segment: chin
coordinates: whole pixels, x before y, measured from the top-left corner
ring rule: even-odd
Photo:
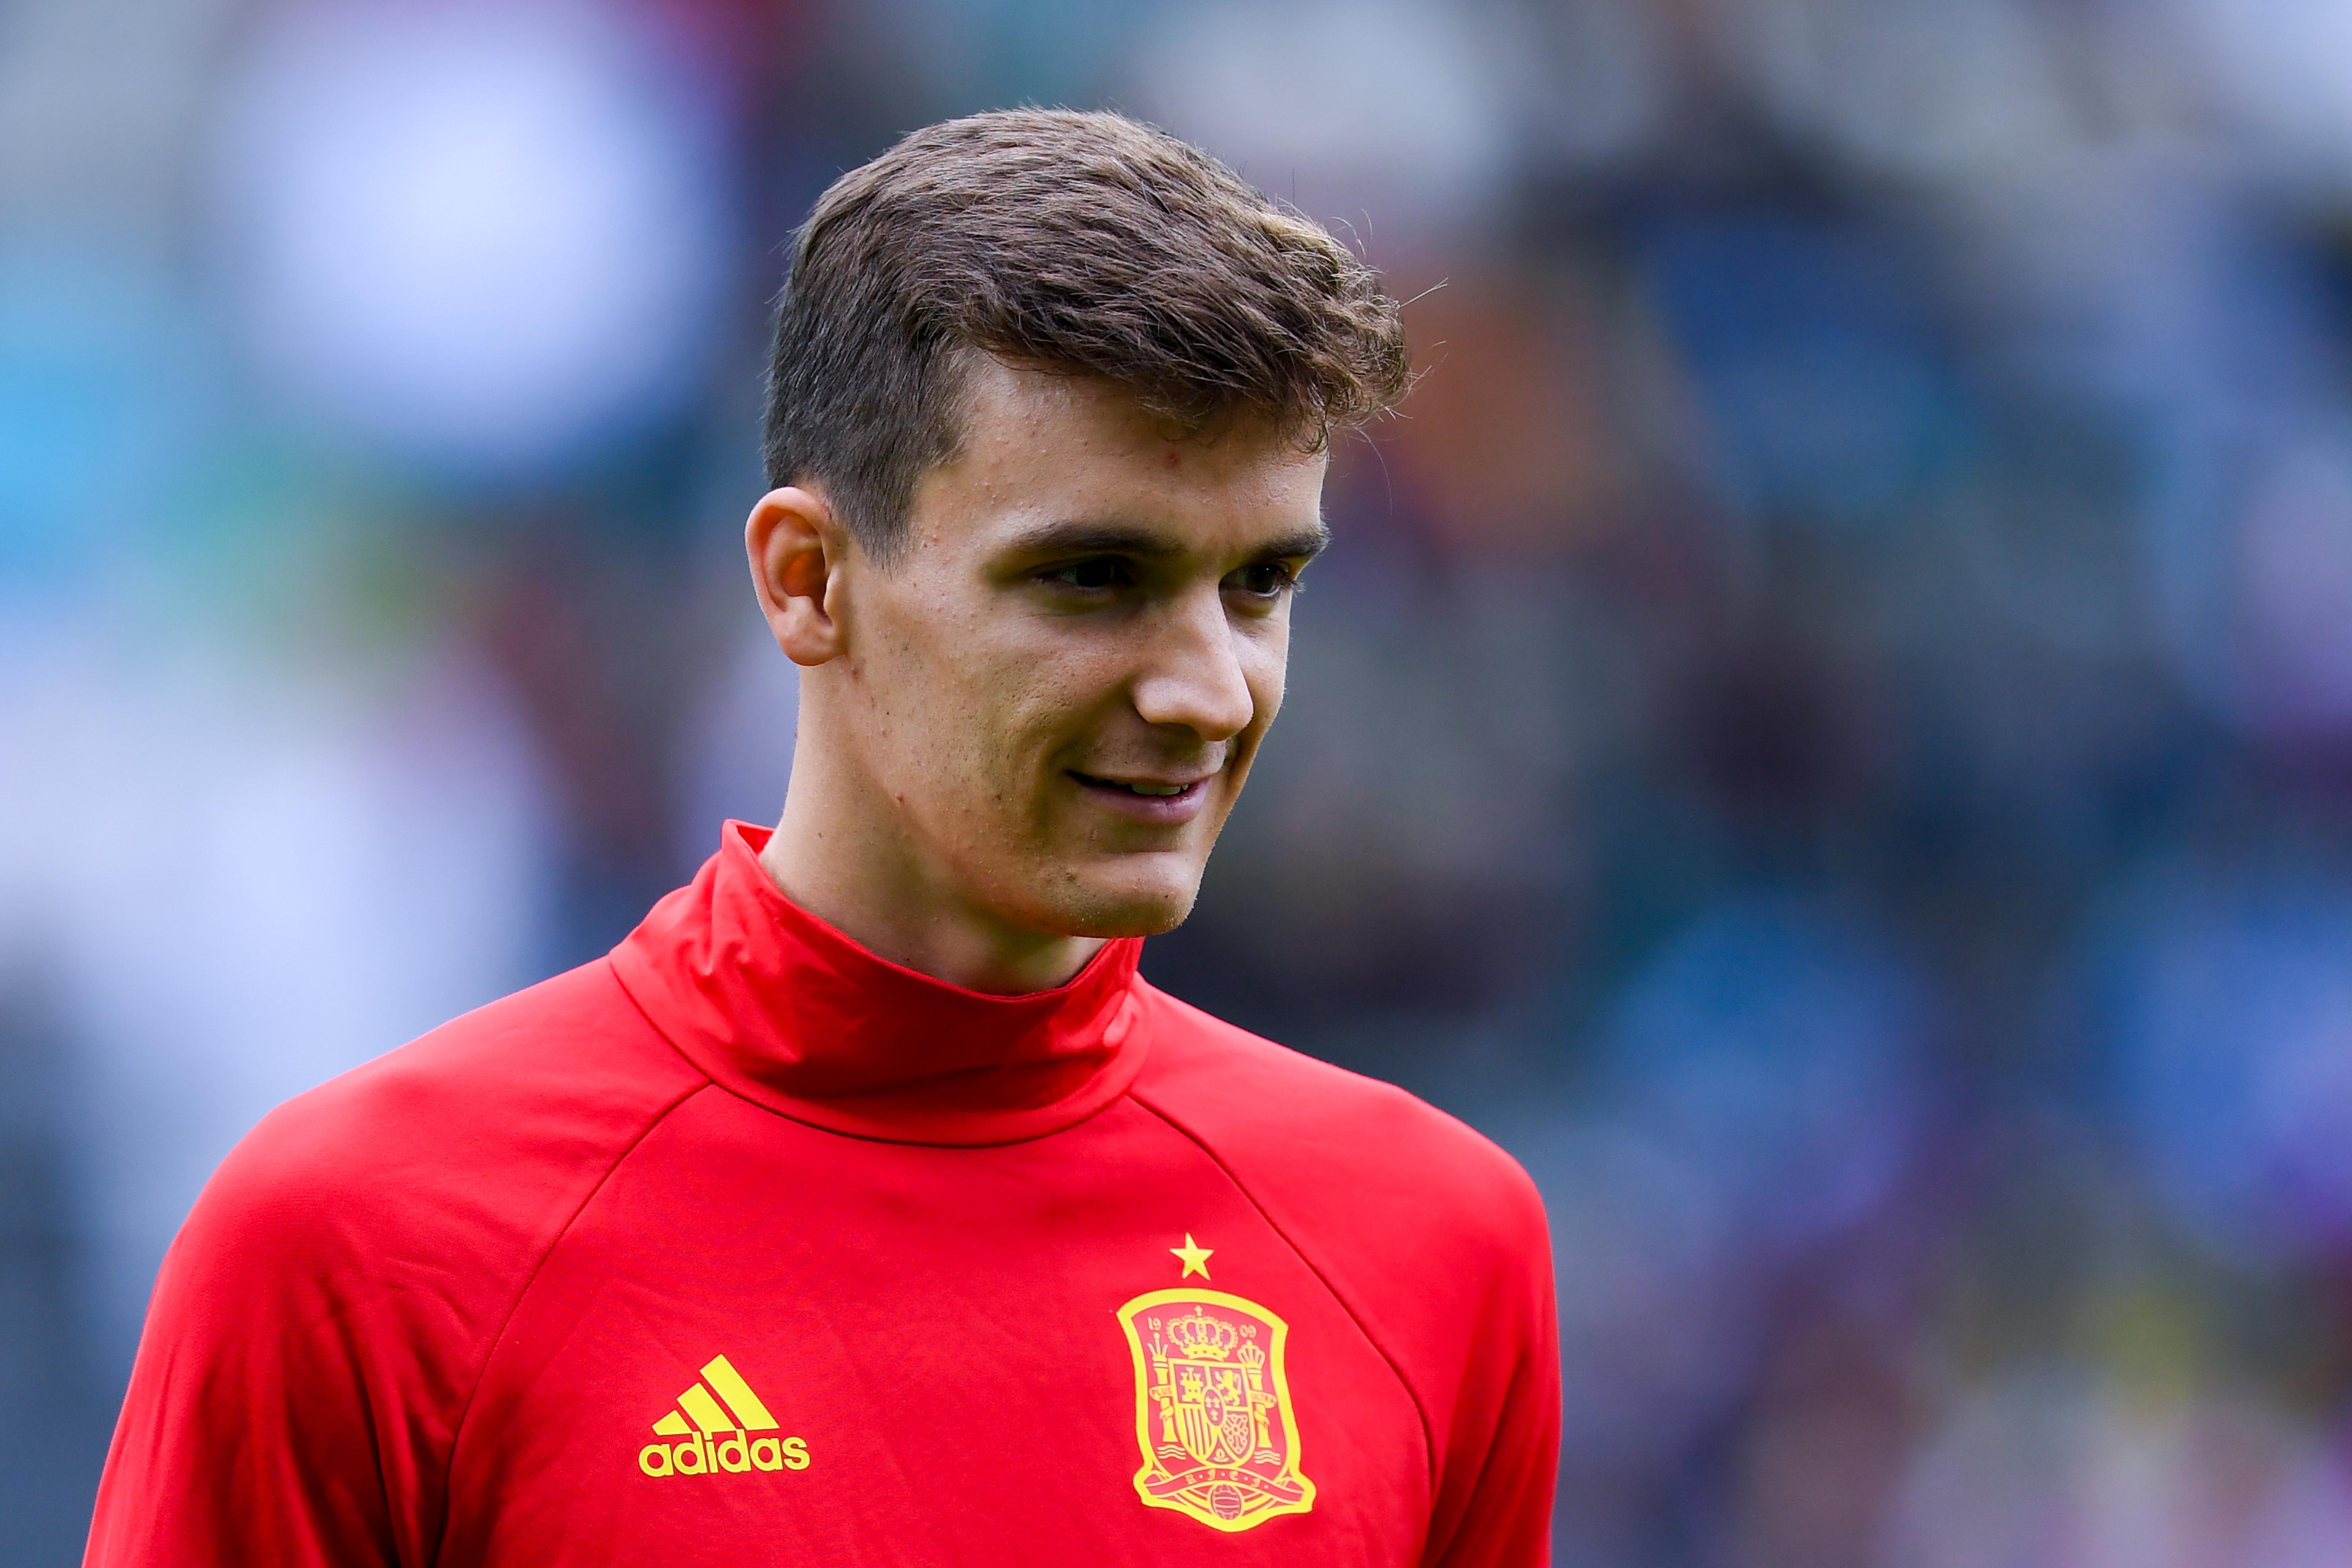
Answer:
[[[1177,875],[1093,874],[1081,869],[1074,879],[1054,879],[1039,890],[1047,919],[1039,927],[1063,935],[1103,939],[1153,936],[1173,929],[1190,914],[1198,892],[1199,868],[1188,868]]]

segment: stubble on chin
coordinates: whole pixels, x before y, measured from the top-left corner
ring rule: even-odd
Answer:
[[[1039,879],[1033,919],[1037,928],[1059,935],[1101,940],[1153,936],[1171,931],[1188,918],[1196,901],[1202,867],[1196,862],[1186,875],[1123,872],[1114,868],[1066,865]]]

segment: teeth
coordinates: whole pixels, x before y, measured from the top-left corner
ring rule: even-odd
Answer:
[[[1115,788],[1142,796],[1156,798],[1168,798],[1182,795],[1192,786],[1188,784],[1165,784],[1123,781],[1107,777],[1076,773],[1076,775],[1097,786]]]

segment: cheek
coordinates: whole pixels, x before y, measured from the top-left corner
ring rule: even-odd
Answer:
[[[1041,770],[1041,761],[1061,747],[1071,729],[1071,704],[1055,678],[1058,672],[1037,658],[996,659],[966,657],[941,670],[926,700],[934,725],[929,751],[950,796],[962,795],[983,812],[992,812],[1021,797]]]
[[[1260,734],[1272,722],[1282,703],[1286,687],[1286,626],[1273,629],[1261,644],[1252,647],[1243,659],[1244,676],[1252,696],[1254,709],[1252,731]]]
[[[898,777],[892,789],[917,792],[926,799],[953,800],[957,791],[941,791],[939,784],[961,779],[966,785],[984,772],[1009,694],[970,637],[946,617],[923,622],[910,617],[889,628],[892,635],[876,639],[857,675],[874,710],[883,769]]]

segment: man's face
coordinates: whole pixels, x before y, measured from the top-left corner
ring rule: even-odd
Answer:
[[[1318,508],[1325,461],[1249,425],[1204,439],[1181,437],[1108,383],[1008,368],[985,358],[974,367],[961,452],[919,482],[903,552],[886,569],[860,560],[843,602],[854,746],[869,784],[887,793],[926,871],[975,910],[1024,930],[1087,937],[1146,934],[1171,928],[1190,911],[1207,858],[1282,700],[1293,582],[1324,540]]]

